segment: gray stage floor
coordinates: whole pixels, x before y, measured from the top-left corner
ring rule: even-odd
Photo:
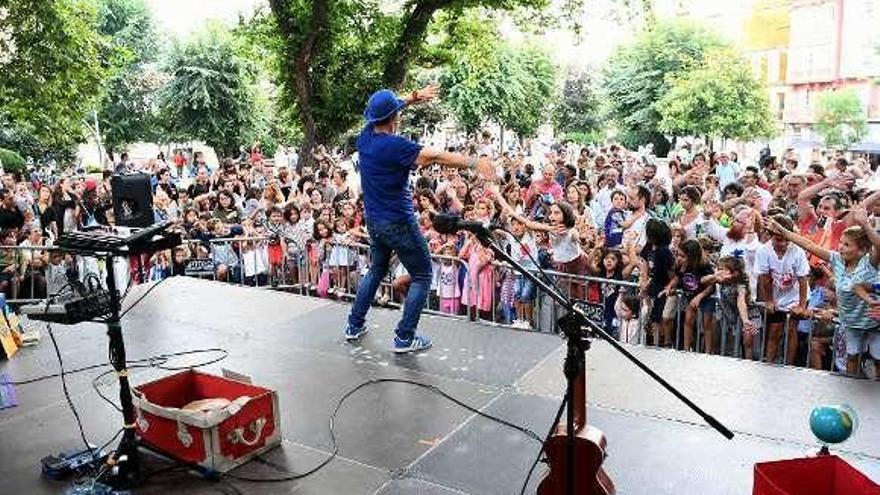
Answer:
[[[284,440],[282,446],[264,457],[295,472],[305,471],[328,455],[327,418],[340,396],[366,379],[381,377],[407,378],[435,385],[473,406],[543,434],[548,428],[564,385],[560,372],[563,347],[560,338],[425,316],[421,327],[435,338],[435,348],[417,355],[397,356],[388,351],[396,312],[371,310],[372,332],[357,346],[340,338],[348,307],[335,302],[180,278],[164,282],[125,318],[124,329],[129,359],[190,349],[213,347],[228,348],[229,358],[207,370],[231,369],[251,376],[256,383],[279,390]],[[754,462],[803,456],[817,450],[806,423],[810,409],[820,402],[849,402],[860,412],[860,430],[839,452],[875,480],[880,480],[880,383],[851,380],[823,373],[661,350],[633,349],[710,412],[738,433],[730,442],[701,424],[699,419],[602,342],[589,351],[589,420],[607,434],[610,452],[605,466],[622,494],[750,494]],[[345,403],[336,421],[341,455],[315,476],[295,482],[268,485],[236,483],[247,494],[517,494],[539,445],[522,434],[475,415],[426,390],[398,383],[365,388]],[[39,458],[80,443],[76,426],[62,394],[60,381],[56,379],[19,387],[20,406],[0,412],[0,493],[34,494],[62,493],[66,485],[42,480],[39,475]],[[122,417],[96,396],[89,383],[98,372],[85,372],[68,378],[71,392],[92,443],[102,443],[120,427]],[[54,327],[68,369],[106,361],[106,337],[102,326],[89,324],[72,327]],[[0,365],[17,380],[57,371],[57,363],[47,334],[41,344]],[[228,488],[180,472],[157,476],[135,493],[224,493]],[[253,462],[236,473],[255,476],[278,476],[269,466]],[[168,373],[152,369],[132,371],[132,383],[140,383]],[[116,388],[109,384],[102,389],[113,397]],[[131,299],[144,289],[135,287]]]

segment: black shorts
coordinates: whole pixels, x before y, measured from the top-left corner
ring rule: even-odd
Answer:
[[[780,311],[776,311],[771,313],[767,313],[766,322],[768,325],[773,324],[781,324],[785,322],[786,318],[789,314],[788,312]],[[800,320],[800,319],[791,314],[790,319],[793,320]]]

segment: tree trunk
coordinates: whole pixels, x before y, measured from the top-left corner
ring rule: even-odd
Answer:
[[[428,0],[417,4],[405,21],[403,29],[395,44],[395,48],[391,53],[393,54],[386,63],[383,78],[386,85],[395,90],[400,88],[404,82],[409,62],[418,52],[422,44],[422,40],[433,16],[436,11],[451,4],[452,0]]]
[[[503,124],[499,124],[500,131],[499,148],[499,157],[504,151],[504,135],[505,131],[504,126]]]
[[[311,77],[311,62],[322,49],[320,42],[329,23],[329,10],[327,0],[315,0],[312,4],[312,13],[307,34],[294,54],[294,47],[285,44],[285,63],[288,81],[288,87],[292,89],[298,104],[299,114],[304,134],[303,144],[300,151],[300,158],[302,165],[311,167],[313,163],[312,151],[317,142],[317,128],[312,110],[313,88]],[[275,15],[280,32],[286,39],[297,39],[301,30],[287,9],[285,0],[270,0],[270,7]]]

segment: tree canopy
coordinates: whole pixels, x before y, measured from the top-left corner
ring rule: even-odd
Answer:
[[[553,123],[557,131],[572,138],[577,137],[579,142],[600,140],[603,127],[601,112],[601,102],[596,90],[594,81],[589,71],[569,71],[566,75],[559,101],[554,107],[553,118]]]
[[[171,49],[164,67],[170,78],[159,94],[160,115],[169,138],[179,141],[202,140],[214,149],[220,157],[234,156],[241,144],[246,142],[254,125],[255,99],[252,77],[248,70],[248,65],[237,54],[232,36],[224,29],[214,26],[183,44],[177,44]]]
[[[846,149],[851,145],[864,139],[868,132],[868,126],[866,112],[857,94],[853,89],[827,91],[819,95],[816,107],[816,130],[822,137],[826,146],[830,148]]]
[[[449,9],[483,6],[498,9],[510,9],[520,6],[547,7],[549,0],[415,0],[404,3],[400,9],[390,9],[377,0],[346,0],[331,2],[324,0],[269,0],[280,38],[284,100],[295,103],[304,134],[303,157],[309,160],[309,152],[316,142],[329,142],[360,122],[364,104],[372,92],[384,87],[401,90],[409,65],[421,54],[429,24],[437,12]]]
[[[441,80],[445,95],[445,102],[457,118],[460,124],[469,132],[475,132],[485,120],[491,120],[523,137],[533,136],[540,125],[550,119],[550,100],[555,90],[555,68],[546,52],[534,46],[516,47],[501,44],[493,51],[478,58],[471,57],[465,58],[452,65]]]
[[[609,103],[609,115],[619,131],[619,138],[624,145],[635,146],[650,142],[654,144],[655,151],[661,156],[669,149],[669,143],[660,130],[661,115],[657,103],[670,91],[672,78],[677,74],[700,62],[708,50],[722,46],[721,40],[713,33],[698,25],[683,21],[658,21],[653,29],[640,34],[633,43],[621,47],[609,59],[604,70],[603,88]]]
[[[98,118],[103,141],[109,153],[136,141],[151,141],[160,139],[157,95],[166,78],[155,66],[160,45],[151,14],[143,0],[100,0],[98,30],[109,39],[122,55],[113,75],[107,82],[105,91],[99,105]]]
[[[705,136],[750,140],[775,134],[766,85],[755,77],[746,61],[729,49],[714,49],[706,54],[703,63],[681,72],[671,78],[671,88],[657,103],[661,119],[658,127],[665,132],[675,135]]]
[[[48,1],[8,0],[0,10],[0,126],[3,130],[0,142],[14,147],[25,154],[40,156],[45,152],[68,152],[83,138],[83,118],[94,106],[116,54],[109,42],[96,30],[97,12],[92,2],[81,0],[62,0]]]

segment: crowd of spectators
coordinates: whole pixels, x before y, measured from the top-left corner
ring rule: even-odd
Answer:
[[[681,147],[664,160],[618,146],[588,147],[557,146],[542,156],[512,151],[500,152],[489,137],[462,145],[466,153],[493,157],[497,173],[491,177],[427,166],[412,171],[413,198],[421,226],[436,260],[431,299],[438,311],[536,329],[536,288],[502,264],[470,234],[442,235],[433,230],[431,215],[437,212],[458,213],[467,219],[498,222],[508,227],[498,238],[523,265],[556,271],[566,293],[599,308],[600,322],[615,338],[634,343],[641,339],[652,345],[845,371],[857,376],[863,358],[880,363],[880,316],[872,292],[876,276],[880,193],[874,192],[876,164],[831,153],[802,164],[790,150],[778,157],[763,152],[752,164],[732,153]],[[249,152],[210,168],[200,153],[132,162],[124,155],[112,171],[94,178],[67,171],[51,176],[34,172],[26,177],[2,176],[0,219],[0,289],[11,299],[43,298],[70,267],[70,259],[45,248],[67,230],[114,223],[110,185],[111,173],[145,173],[150,175],[156,221],[174,220],[184,229],[186,244],[131,264],[135,281],[187,274],[189,260],[211,260],[212,278],[233,283],[297,288],[324,297],[348,298],[369,263],[355,156],[342,156],[318,147],[308,161],[291,154],[283,161],[267,160],[256,145]],[[404,268],[397,266],[376,302],[401,301],[408,282]]]

